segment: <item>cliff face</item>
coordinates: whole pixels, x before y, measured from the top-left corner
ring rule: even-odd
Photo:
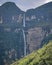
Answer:
[[[20,58],[24,56],[24,45],[23,34],[22,30],[23,26],[23,15],[25,12],[25,21],[26,23],[25,22],[26,27],[24,28],[26,37],[27,49],[27,54],[31,53],[33,50],[36,50],[41,47],[41,43],[46,41],[43,39],[48,36],[50,34],[52,34],[52,2],[46,4],[39,7],[35,9],[31,9],[26,11],[26,12],[21,11],[15,4],[16,3],[10,2],[6,2],[8,3],[4,3],[1,7],[0,5],[0,47],[1,51],[0,49],[1,55],[1,57],[6,64],[7,61],[9,65],[13,59],[14,61],[16,58]]]
[[[24,51],[23,47],[24,48],[23,40],[23,36],[20,28],[22,27],[22,23],[21,20],[22,22],[22,17],[20,16],[22,16],[24,12],[19,9],[15,4],[16,3],[10,2],[6,2],[8,3],[4,3],[0,8],[0,52],[1,56],[0,54],[1,59],[0,60],[2,59],[2,62],[0,62],[0,65],[2,65],[3,61],[6,65],[6,63],[10,64],[11,62],[12,61],[16,59],[16,58],[20,58],[23,54],[23,49]],[[20,42],[20,40],[21,40],[21,41]],[[3,65],[4,65],[4,64],[3,63]]]
[[[34,49],[35,50],[39,48],[41,43],[44,38],[50,34],[52,34],[52,2],[50,3],[48,3],[39,7],[35,9],[31,9],[27,10],[25,14],[26,14],[26,26],[28,30],[26,31],[28,32],[27,37],[27,42],[29,46],[28,46],[30,50],[31,53]]]

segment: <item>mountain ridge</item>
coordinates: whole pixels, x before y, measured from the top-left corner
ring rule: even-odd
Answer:
[[[28,10],[32,9],[36,9],[40,7],[49,3],[50,5],[52,2],[52,1],[47,3],[46,3],[35,8],[32,8],[28,9]],[[20,9],[14,2],[9,2],[11,1],[7,2],[6,2],[1,5],[2,6],[9,3],[12,4],[13,3],[14,4]],[[23,10],[22,9],[22,11],[23,11]],[[26,10],[26,11],[27,11],[27,10]]]
[[[45,6],[48,5],[46,6],[50,5],[51,6],[52,5],[52,1],[50,2],[49,2],[37,7],[38,8],[32,8],[25,11],[27,12],[29,10],[33,10],[43,7],[41,6]],[[19,8],[19,10],[24,11],[20,9],[17,5],[13,2],[6,2],[4,3],[0,6],[0,7],[6,5],[10,4],[9,5],[13,4],[14,5],[18,7],[16,8]]]

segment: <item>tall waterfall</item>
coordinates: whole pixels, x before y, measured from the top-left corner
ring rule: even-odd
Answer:
[[[2,17],[1,15],[0,24],[4,23],[3,22]]]
[[[24,56],[26,56],[26,43],[25,32],[24,27],[25,29],[25,15],[24,13],[23,20],[23,30],[22,28],[23,33],[24,43]]]

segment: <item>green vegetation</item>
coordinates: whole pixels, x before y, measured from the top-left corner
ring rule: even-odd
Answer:
[[[40,49],[34,52],[33,52],[25,57],[21,59],[20,60],[15,62],[12,64],[10,65],[52,65],[52,40],[50,40],[46,46],[46,44]]]

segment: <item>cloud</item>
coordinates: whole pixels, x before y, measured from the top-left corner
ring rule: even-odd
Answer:
[[[52,2],[52,0],[46,0],[45,3]]]
[[[1,3],[0,5],[1,7]]]

